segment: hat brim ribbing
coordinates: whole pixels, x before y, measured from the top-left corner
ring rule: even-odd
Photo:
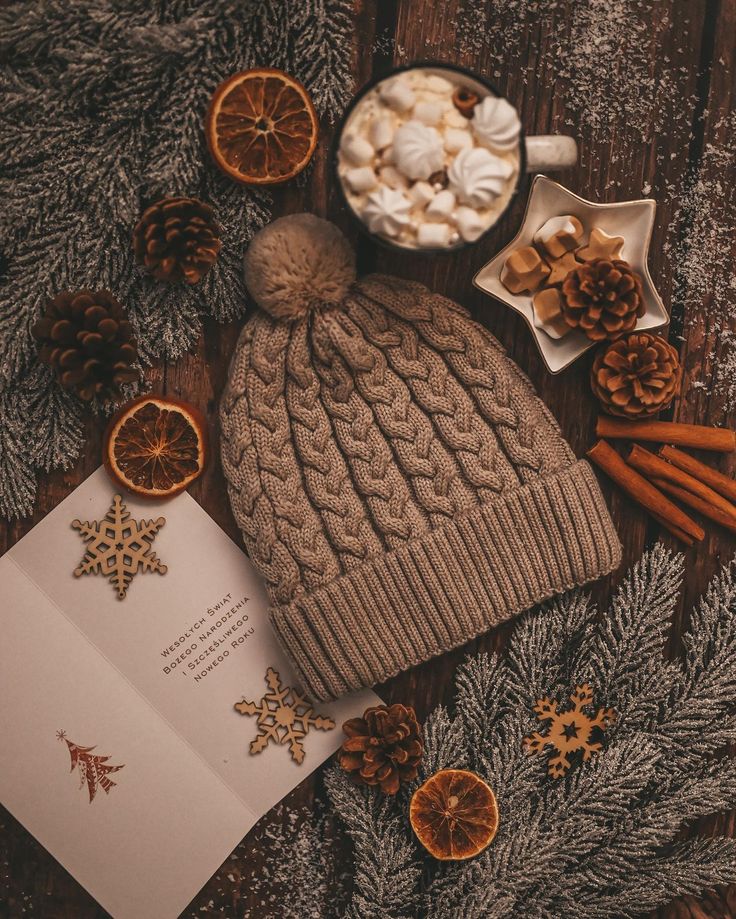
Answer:
[[[270,610],[272,625],[296,669],[303,688],[314,701],[326,701],[385,680],[404,670],[462,644],[549,597],[605,575],[620,565],[621,547],[593,473],[586,461],[581,461],[484,504],[392,552],[373,559],[317,589]]]

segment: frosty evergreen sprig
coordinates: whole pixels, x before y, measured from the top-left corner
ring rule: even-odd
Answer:
[[[209,160],[202,125],[209,98],[218,82],[240,70],[262,65],[284,69],[304,81],[319,111],[335,118],[347,100],[352,82],[350,73],[352,6],[345,0],[260,0],[246,3],[235,0],[134,0],[120,5],[109,0],[82,0],[74,3],[36,0],[0,6],[0,192],[0,239],[8,270],[0,282],[0,517],[29,514],[35,495],[37,471],[68,465],[78,456],[83,440],[83,420],[77,400],[63,393],[47,371],[36,366],[31,328],[48,298],[65,289],[109,288],[128,309],[142,360],[175,359],[195,344],[205,315],[224,322],[243,316],[246,304],[241,261],[247,239],[270,218],[270,196],[229,183]],[[164,195],[191,195],[211,203],[223,228],[223,248],[216,266],[198,286],[159,284],[134,267],[130,233],[144,207]]]
[[[444,866],[422,855],[408,824],[408,792],[390,800],[354,786],[336,769],[327,774],[328,793],[355,845],[355,889],[351,915],[365,919],[425,915],[433,919],[503,919],[563,916],[567,919],[599,919],[642,915],[677,896],[736,881],[736,840],[702,838],[677,842],[680,829],[698,818],[736,806],[736,772],[731,761],[718,755],[736,735],[736,566],[725,567],[695,609],[683,659],[667,660],[662,652],[683,577],[683,559],[658,545],[634,567],[615,594],[609,611],[601,616],[579,590],[519,619],[508,650],[502,656],[482,654],[468,659],[456,673],[456,713],[453,718],[440,706],[425,724],[426,754],[418,782],[442,768],[462,766],[478,773],[496,792],[501,817],[498,835],[486,851],[466,863]],[[595,687],[596,703],[615,708],[619,719],[607,732],[603,751],[558,780],[547,777],[544,758],[525,756],[521,742],[534,726],[533,703],[540,695],[565,698],[575,685],[587,681]]]

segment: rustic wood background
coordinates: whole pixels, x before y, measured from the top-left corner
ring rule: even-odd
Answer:
[[[700,163],[706,145],[723,139],[721,117],[731,111],[734,93],[736,0],[647,0],[640,4],[642,20],[651,24],[651,74],[656,77],[663,66],[679,76],[672,90],[682,98],[694,97],[691,122],[660,132],[652,144],[637,142],[623,126],[596,138],[576,117],[584,100],[571,98],[570,87],[549,68],[554,41],[570,30],[576,7],[574,0],[549,4],[543,15],[531,17],[510,47],[498,47],[493,10],[503,10],[504,4],[489,1],[484,18],[480,0],[356,0],[354,71],[356,87],[395,64],[429,58],[459,63],[491,76],[521,111],[526,133],[576,133],[581,144],[582,164],[558,178],[574,191],[601,202],[639,198],[647,184],[659,205],[650,261],[654,280],[673,314],[669,337],[679,348],[686,370],[683,392],[672,416],[684,422],[729,424],[718,401],[696,383],[711,379],[714,330],[709,326],[705,303],[690,315],[673,299],[673,263],[664,246],[677,241],[669,229],[676,212],[677,193]],[[518,316],[472,288],[471,277],[515,232],[524,209],[525,188],[501,226],[478,246],[458,255],[434,258],[391,254],[358,236],[341,208],[328,162],[332,129],[327,118],[309,179],[274,191],[274,216],[304,210],[334,218],[357,244],[361,272],[377,270],[417,279],[471,307],[476,318],[490,328],[533,381],[579,456],[592,442],[596,408],[588,386],[590,354],[557,377],[546,372],[529,331]],[[106,915],[94,901],[10,815],[0,809],[0,918],[27,916],[90,919]],[[149,390],[181,397],[199,405],[207,415],[216,450],[218,437],[217,408],[241,322],[223,326],[209,321],[195,353],[147,373]],[[467,647],[405,673],[379,689],[384,698],[414,705],[421,719],[439,702],[451,702],[452,672],[468,650],[503,648],[509,629],[502,626]],[[250,891],[239,859],[230,860],[203,889],[183,915],[277,916],[260,905],[262,893]],[[0,552],[4,552],[99,465],[102,424],[89,421],[85,453],[73,469],[45,477],[33,518],[0,529]],[[673,654],[687,622],[687,611],[717,569],[736,551],[736,539],[710,525],[705,543],[686,552],[688,578],[673,630]],[[604,481],[602,485],[624,546],[624,570],[657,538],[671,541],[646,515]],[[240,538],[230,512],[219,462],[216,457],[191,493],[236,541]],[[321,783],[319,771],[288,796],[288,807],[310,807]],[[272,812],[238,852],[258,866],[260,832],[280,816]],[[697,830],[735,834],[734,813],[711,818]],[[605,602],[617,575],[593,587],[595,597]],[[467,40],[477,25],[484,26],[488,41]],[[733,457],[717,463],[724,472],[736,473]],[[655,27],[667,15],[672,26],[663,32]],[[499,52],[507,57],[499,67],[493,59]]]

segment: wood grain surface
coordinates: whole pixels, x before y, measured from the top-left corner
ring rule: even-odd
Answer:
[[[677,223],[678,201],[708,144],[724,140],[723,116],[730,113],[734,94],[736,0],[649,0],[628,4],[646,28],[646,53],[654,79],[662,76],[674,117],[662,126],[661,111],[652,105],[651,141],[637,139],[622,121],[596,129],[585,116],[585,100],[557,70],[555,48],[575,30],[579,0],[560,0],[521,22],[511,38],[503,21],[505,4],[496,0],[355,0],[355,87],[394,64],[427,58],[459,63],[488,75],[520,110],[526,133],[575,133],[581,145],[581,165],[557,176],[571,190],[600,202],[640,198],[647,189],[659,204],[650,261],[654,281],[673,314],[669,339],[678,347],[686,369],[682,396],[668,417],[687,422],[735,425],[703,383],[712,379],[715,329],[708,317],[707,301],[684,309],[677,294],[673,245],[686,239],[687,226]],[[590,353],[557,377],[547,374],[525,323],[515,314],[471,287],[475,271],[512,237],[523,215],[526,187],[499,227],[476,247],[450,256],[397,255],[374,245],[360,235],[339,202],[329,163],[332,124],[325,118],[321,142],[307,179],[274,191],[274,216],[305,210],[335,219],[357,246],[360,272],[376,270],[418,280],[466,305],[501,340],[511,356],[530,377],[579,456],[592,444],[596,409],[589,387]],[[24,916],[89,919],[106,915],[94,901],[10,815],[0,809],[0,919]],[[217,407],[242,322],[223,326],[208,321],[195,353],[147,372],[148,389],[193,401],[207,414],[216,454],[218,439]],[[378,689],[384,698],[414,705],[421,720],[438,703],[451,701],[452,673],[469,650],[502,648],[510,630],[507,624],[461,649],[409,671]],[[0,528],[0,553],[5,551],[99,465],[103,424],[89,419],[85,451],[73,469],[44,477],[33,518]],[[671,653],[677,653],[690,608],[717,569],[735,553],[736,537],[709,525],[704,543],[686,551],[687,582],[673,628]],[[656,539],[676,545],[655,523],[604,480],[602,486],[625,549],[622,571],[591,588],[596,599],[605,602],[621,573]],[[234,859],[201,891],[183,915],[273,916],[246,885]],[[230,536],[241,542],[229,508],[221,467],[216,459],[190,492]],[[322,786],[319,772],[288,796],[288,807],[309,807]],[[734,814],[717,815],[692,830],[736,834]],[[279,817],[272,813],[238,850],[243,857],[259,860],[258,834]],[[733,476],[736,466],[732,457],[701,457]],[[721,177],[732,184],[736,175]]]

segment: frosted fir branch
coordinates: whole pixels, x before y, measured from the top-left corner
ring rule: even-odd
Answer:
[[[454,739],[451,748],[494,787],[502,820],[490,847],[469,862],[449,865],[423,857],[423,884],[416,863],[403,880],[416,879],[415,887],[401,886],[387,915],[413,915],[419,903],[433,919],[498,916],[507,919],[545,919],[552,915],[573,919],[612,919],[647,912],[681,894],[736,881],[736,843],[726,839],[675,842],[684,826],[708,814],[736,807],[736,774],[730,761],[713,757],[734,734],[736,589],[733,564],[715,578],[693,616],[685,660],[664,661],[662,648],[682,578],[682,559],[658,545],[628,574],[598,625],[586,597],[578,591],[520,619],[506,655],[469,658],[456,672],[457,714],[453,720],[442,706],[428,719],[429,755],[422,777],[445,762],[435,754],[461,724],[461,750]],[[546,773],[545,757],[524,755],[521,739],[535,726],[532,704],[539,694],[567,694],[584,676],[593,680],[597,705],[611,704],[601,685],[617,700],[618,722],[606,732],[604,748],[588,762],[576,762],[566,777],[555,782]],[[407,839],[406,800],[399,795],[378,813],[376,801],[351,789],[339,810],[349,832],[357,831],[356,866],[363,888],[386,888],[388,864]],[[374,905],[360,901],[372,916]]]
[[[108,288],[129,310],[143,362],[177,358],[196,344],[205,316],[227,322],[245,315],[247,302],[242,275],[242,255],[248,240],[270,217],[270,196],[237,186],[221,175],[207,153],[203,121],[210,95],[219,81],[247,67],[266,64],[300,75],[322,111],[338,115],[349,91],[352,13],[346,0],[252,0],[168,0],[164,5],[137,0],[121,4],[108,0],[33,0],[0,7],[0,197],[0,232],[10,268],[0,288],[0,390],[10,391],[35,365],[37,349],[30,332],[47,299],[64,289]],[[167,290],[134,267],[130,235],[143,208],[164,195],[188,194],[210,200],[223,227],[223,246],[216,267],[196,290],[181,284]],[[21,446],[15,433],[0,431],[4,464],[12,471],[0,502],[7,517],[30,512],[35,461],[69,464],[78,453],[80,441],[69,435],[52,444],[53,424],[43,424],[30,438],[32,446]],[[38,392],[34,399],[52,406],[51,394]]]
[[[668,550],[662,544],[658,544],[637,563],[614,594],[609,615],[601,616],[591,633],[590,638],[582,647],[576,681],[594,681],[598,691],[614,709],[620,699],[643,697],[651,708],[652,693],[656,691],[657,681],[662,681],[666,666],[662,659],[662,651],[680,590],[683,573],[683,557]],[[642,715],[638,710],[634,720]]]
[[[419,902],[418,882],[421,872],[414,846],[410,838],[405,816],[392,799],[382,796],[373,789],[362,788],[353,784],[343,770],[334,768],[325,775],[325,782],[331,802],[342,819],[354,844],[355,856],[354,894],[350,915],[356,919],[411,919]]]

